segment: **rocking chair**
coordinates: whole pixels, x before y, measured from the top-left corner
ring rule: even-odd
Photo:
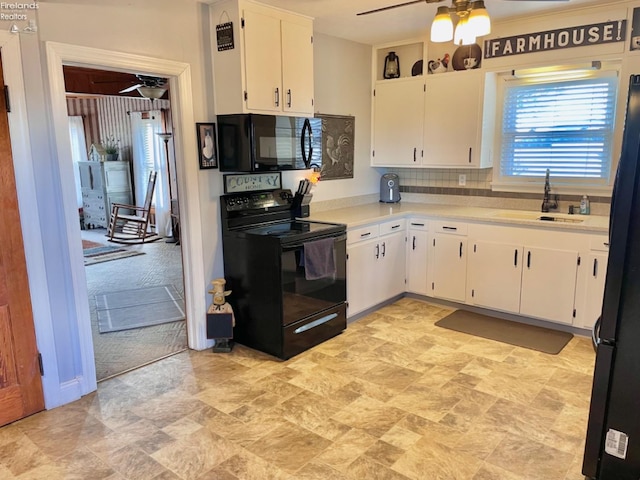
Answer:
[[[115,203],[113,204],[107,233],[108,241],[116,243],[127,244],[138,244],[155,241],[160,238],[157,233],[149,231],[149,224],[152,201],[157,173],[158,172],[152,171],[149,176],[144,205],[142,207],[133,205]]]

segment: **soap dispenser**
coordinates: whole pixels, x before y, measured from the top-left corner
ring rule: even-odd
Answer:
[[[583,195],[583,196],[580,203],[580,214],[589,215],[590,213],[590,203],[588,198],[587,195]]]

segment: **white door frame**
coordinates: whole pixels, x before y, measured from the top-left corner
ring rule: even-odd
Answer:
[[[171,106],[175,123],[173,136],[176,157],[183,160],[176,163],[182,234],[181,242],[183,258],[188,339],[190,348],[201,350],[207,348],[205,329],[206,307],[205,296],[202,292],[204,280],[203,251],[197,162],[185,161],[197,157],[191,84],[190,65],[185,63],[132,54],[46,41],[47,68],[51,100],[53,124],[63,197],[64,218],[68,241],[67,246],[71,267],[83,378],[79,379],[82,395],[97,389],[87,288],[82,251],[79,244],[80,230],[77,213],[73,167],[68,160],[71,150],[68,129],[67,111],[63,70],[63,64],[92,68],[106,68],[119,71],[132,71],[169,78]]]
[[[27,269],[35,329],[38,335],[36,339],[39,351],[47,368],[42,380],[45,404],[55,406],[59,384],[55,349],[55,345],[48,339],[53,339],[52,319],[48,294],[47,279],[37,200],[37,190],[34,174],[25,92],[22,64],[22,55],[19,36],[4,30],[0,32],[0,46],[5,85],[9,87],[11,103],[11,110],[8,117],[16,186]]]

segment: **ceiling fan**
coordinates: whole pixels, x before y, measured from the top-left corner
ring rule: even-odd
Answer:
[[[425,3],[429,4],[434,3],[440,3],[446,0],[413,0],[411,1],[405,2],[358,13],[357,14],[358,16],[371,14],[389,10],[405,6],[421,3]],[[471,2],[471,0],[451,0],[452,4],[455,8],[455,9],[462,10],[466,9]],[[568,0],[503,0],[506,1],[570,1]]]
[[[136,76],[139,81],[139,83],[124,89],[118,93],[127,93],[136,90],[138,90],[141,95],[146,96],[143,92],[149,92],[154,90],[160,91],[161,89],[162,93],[158,96],[152,98],[158,98],[166,92],[166,88],[164,88],[167,82],[166,78],[157,77],[144,75],[136,74]]]

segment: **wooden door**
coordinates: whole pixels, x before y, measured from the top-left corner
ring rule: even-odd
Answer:
[[[0,426],[11,422],[44,409],[44,403],[27,273],[18,205],[5,99],[4,95],[0,95],[0,224],[4,227],[0,228]],[[4,89],[4,84],[0,57],[0,89]]]

